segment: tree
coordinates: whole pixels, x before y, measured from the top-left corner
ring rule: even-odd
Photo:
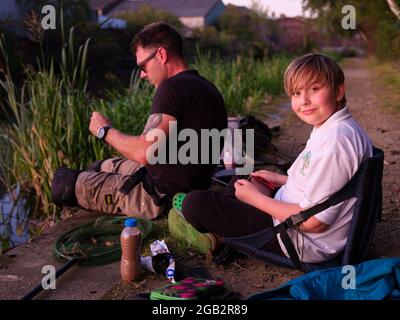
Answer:
[[[137,11],[132,11],[123,13],[119,13],[114,16],[123,19],[127,22],[127,27],[131,32],[135,33],[142,29],[145,26],[151,23],[158,21],[165,21],[173,25],[179,29],[183,26],[182,25],[177,16],[167,11],[160,9],[155,9],[147,4],[143,4]]]
[[[231,38],[231,47],[234,53],[246,54],[255,57],[263,57],[269,54],[271,41],[277,33],[277,28],[276,24],[273,20],[268,19],[267,12],[258,2],[253,1],[251,9],[229,5],[226,6],[225,10],[218,20],[218,29],[229,37]]]
[[[76,24],[83,21],[89,20],[92,16],[92,10],[87,0],[78,0],[80,1],[72,0],[16,0],[21,14],[24,15],[24,13],[30,13],[32,10],[40,14],[43,6],[48,5],[54,5],[58,14],[63,7],[64,22],[67,28]]]
[[[303,0],[303,8],[317,14],[320,22],[331,34],[340,34],[343,36],[351,36],[355,32],[360,32],[367,43],[369,53],[375,53],[381,57],[394,57],[400,53],[400,25],[398,16],[399,12],[398,0],[376,1],[372,1],[354,0],[350,1],[346,0]],[[341,10],[344,5],[353,5],[356,10],[356,19],[357,23],[356,30],[344,30],[341,26],[341,20],[343,17]]]

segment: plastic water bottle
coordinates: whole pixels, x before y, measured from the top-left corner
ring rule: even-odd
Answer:
[[[239,129],[239,123],[240,119],[236,117],[228,117],[228,130],[230,131],[230,135],[228,135],[225,140],[224,145],[222,152],[222,159],[226,169],[237,167],[236,161],[241,158],[241,152],[235,144],[236,141],[235,136],[235,130]]]
[[[141,250],[141,231],[137,227],[137,220],[133,218],[127,218],[125,221],[125,227],[122,232],[120,238],[122,254],[121,259],[121,276],[122,280],[127,281],[133,281],[137,280],[140,276],[141,272],[141,260],[140,256]]]

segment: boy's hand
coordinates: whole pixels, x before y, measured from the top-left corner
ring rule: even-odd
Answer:
[[[251,176],[267,181],[274,185],[274,186],[279,187],[285,184],[287,180],[287,176],[281,175],[277,173],[271,171],[265,170],[260,170],[251,174]]]
[[[95,136],[96,136],[99,129],[108,125],[111,125],[111,121],[100,113],[95,111],[95,112],[92,113],[90,121],[89,129],[91,133]]]
[[[252,201],[251,201],[255,194],[261,193],[260,192],[256,186],[250,182],[244,179],[239,179],[241,180],[237,180],[234,184],[235,190],[235,195],[237,199],[250,205],[252,205]]]

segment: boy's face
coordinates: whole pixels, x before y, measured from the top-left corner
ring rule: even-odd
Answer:
[[[341,108],[338,102],[343,98],[344,92],[344,85],[339,86],[337,92],[332,88],[326,85],[324,86],[319,82],[315,82],[311,84],[307,84],[301,89],[294,92],[291,98],[292,106],[293,110],[301,120],[317,128],[323,124],[330,116]]]

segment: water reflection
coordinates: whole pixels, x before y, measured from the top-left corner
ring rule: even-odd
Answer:
[[[29,240],[29,226],[28,222],[29,208],[27,208],[27,201],[23,196],[19,185],[17,185],[11,192],[5,193],[0,196],[0,252],[26,242]]]

